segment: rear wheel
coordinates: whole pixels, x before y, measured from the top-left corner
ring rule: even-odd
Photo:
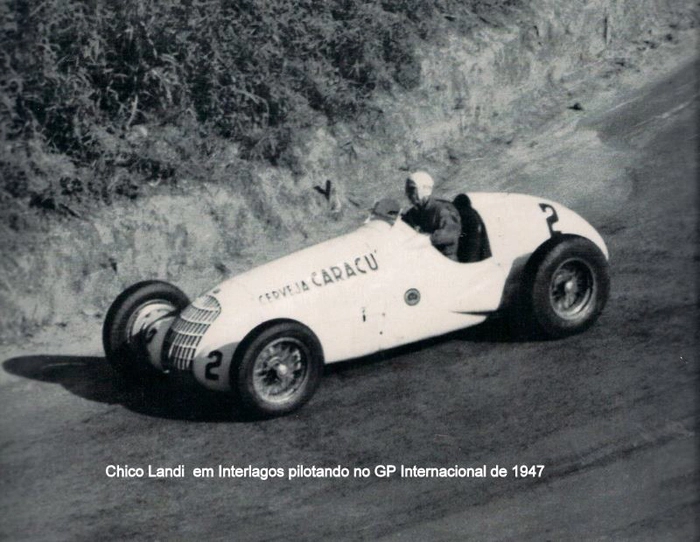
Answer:
[[[578,237],[570,237],[562,240],[537,259],[527,278],[525,296],[525,304],[532,322],[537,330],[551,337],[562,337],[583,331],[595,323],[607,302],[610,284],[607,260],[599,248],[589,240]]]
[[[314,334],[308,328],[293,322],[284,322],[270,327],[255,336],[245,349],[239,361],[232,365],[231,374],[234,389],[245,407],[257,415],[268,416],[282,415],[298,409],[310,399],[318,386],[322,372],[323,358],[321,346]]]
[[[178,313],[189,304],[189,299],[180,289],[168,283],[160,281],[145,281],[133,285],[120,294],[111,305],[107,313],[103,327],[103,344],[107,361],[120,373],[129,377],[156,371],[148,360],[145,351],[146,329],[158,319]]]

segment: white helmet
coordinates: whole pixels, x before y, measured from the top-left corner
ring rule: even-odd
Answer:
[[[418,200],[423,201],[429,197],[432,193],[434,181],[430,174],[424,171],[417,171],[410,174],[406,180],[406,188],[407,196],[412,200],[410,192],[414,192]]]

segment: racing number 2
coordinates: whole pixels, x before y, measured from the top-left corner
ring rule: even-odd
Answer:
[[[551,212],[546,219],[551,238],[556,236],[562,232],[554,231],[554,225],[559,219],[558,215],[555,209],[552,205],[545,203],[540,203],[539,205],[542,211],[546,213],[546,212],[551,211]]]
[[[206,364],[205,369],[205,378],[209,380],[213,380],[215,381],[219,380],[219,374],[213,370],[220,367],[222,362],[223,355],[219,350],[215,350],[209,353],[208,358],[212,360]]]

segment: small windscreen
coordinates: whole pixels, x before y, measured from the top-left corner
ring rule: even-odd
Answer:
[[[377,202],[372,209],[370,217],[371,220],[382,220],[387,222],[392,225],[400,215],[400,206],[397,201],[391,198],[384,198]]]

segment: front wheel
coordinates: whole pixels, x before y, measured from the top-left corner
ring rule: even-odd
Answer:
[[[530,316],[538,330],[551,337],[562,337],[583,331],[591,326],[597,320],[608,299],[610,282],[607,260],[599,248],[589,240],[577,236],[564,239],[545,253],[531,272],[526,292],[528,304],[531,312]]]
[[[189,299],[180,289],[168,283],[160,281],[144,281],[133,285],[120,294],[112,304],[107,313],[103,327],[103,344],[107,361],[119,372],[128,377],[154,370],[145,353],[145,340],[144,333],[150,325],[159,319],[178,313],[189,304]]]
[[[322,372],[323,362],[322,348],[316,337],[308,328],[293,322],[287,322],[274,325],[261,332],[248,344],[238,362],[232,365],[231,374],[234,389],[245,407],[257,415],[268,416],[282,415],[298,409],[310,399],[318,386]]]

